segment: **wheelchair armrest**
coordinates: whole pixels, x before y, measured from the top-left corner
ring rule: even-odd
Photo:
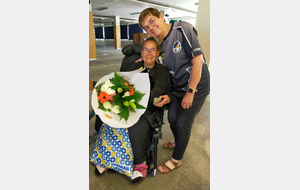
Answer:
[[[153,133],[153,137],[156,138],[161,138],[162,140],[162,136],[161,127],[158,127],[154,129]]]

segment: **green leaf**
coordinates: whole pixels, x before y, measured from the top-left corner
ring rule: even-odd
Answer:
[[[109,88],[112,88],[110,89],[117,90],[124,79],[123,76],[120,75],[115,72],[114,73],[114,77],[110,79],[109,78],[110,82],[114,85],[113,86]]]
[[[124,108],[126,109],[122,109],[120,112],[120,121],[123,117],[126,121],[127,122],[129,116],[129,112],[128,108]]]
[[[116,90],[120,87],[118,86],[116,86],[114,85],[110,87],[112,90]]]
[[[121,88],[124,90],[126,90],[130,89],[130,87],[125,85],[125,83],[128,81],[125,81],[123,76],[120,75],[115,72],[114,71],[114,76],[111,80],[110,78],[110,82],[114,85],[110,87],[111,89],[116,90],[120,87]]]
[[[146,93],[142,93],[136,90],[135,89],[134,96],[135,94],[137,98],[135,98],[135,102],[140,102],[140,101],[145,94]]]
[[[117,94],[113,96],[114,102],[116,104],[120,106],[123,106],[122,99],[120,95],[118,94]]]
[[[106,110],[102,104],[101,103],[99,99],[98,102],[99,107],[98,108],[104,111],[106,111]]]
[[[114,73],[114,77],[111,79],[110,80],[111,83],[117,86],[120,84],[118,83],[120,83],[124,80],[123,76],[119,75],[115,72]]]
[[[95,87],[97,94],[98,96],[101,91],[101,88],[104,83],[105,82],[101,83]]]
[[[122,82],[124,83],[120,83],[119,85],[122,89],[127,90],[131,89],[130,88],[130,86],[124,85],[126,82]]]
[[[135,90],[133,95],[124,97],[123,100],[124,101],[129,101],[133,99],[136,101],[134,102],[139,102],[145,94],[144,92],[144,94],[139,92],[140,91]]]
[[[136,102],[135,103],[135,104],[138,110],[139,109],[147,109],[145,107]]]

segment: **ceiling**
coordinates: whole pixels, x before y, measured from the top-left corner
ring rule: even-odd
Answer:
[[[198,4],[199,0],[145,0],[147,1],[141,0],[90,0],[90,3],[93,14],[94,22],[95,27],[105,26],[113,26],[114,16],[120,16],[120,25],[134,24],[138,23],[139,13],[143,10],[149,7],[154,7],[161,11],[164,11],[166,21],[172,20],[179,20],[196,19]]]

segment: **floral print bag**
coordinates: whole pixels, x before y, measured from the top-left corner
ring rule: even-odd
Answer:
[[[133,153],[129,137],[127,128],[114,128],[104,123],[100,126],[100,131],[96,141],[94,147],[92,154],[89,160],[93,163],[102,167],[109,168],[121,173],[131,178],[133,170]]]

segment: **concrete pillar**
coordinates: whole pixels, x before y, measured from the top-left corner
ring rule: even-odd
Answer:
[[[114,41],[115,49],[120,49],[121,47],[121,40],[120,25],[120,18],[119,16],[115,16],[114,21]]]
[[[95,36],[94,25],[93,20],[93,16],[91,4],[90,2],[89,7],[89,59],[92,60],[96,59],[97,58],[96,53]]]
[[[200,43],[201,47],[202,47],[207,64],[208,68],[209,67],[210,61],[210,0],[199,0],[198,7],[197,16],[196,20],[195,29],[197,30]]]
[[[130,39],[129,36],[129,25],[127,23],[127,39],[129,40]]]
[[[103,35],[103,39],[105,39],[105,29],[103,25],[102,29]]]

